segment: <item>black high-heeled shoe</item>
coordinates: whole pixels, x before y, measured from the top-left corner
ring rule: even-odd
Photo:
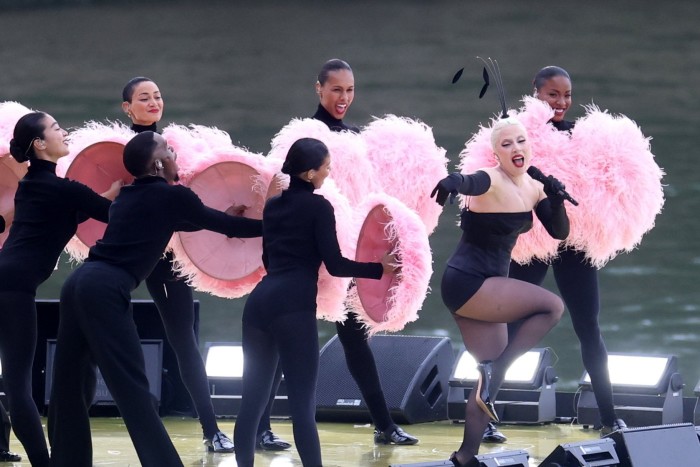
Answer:
[[[454,466],[455,467],[477,467],[481,464],[476,460],[477,459],[473,457],[466,463],[460,463],[457,459],[457,451],[453,452],[449,458],[449,460]]]
[[[456,456],[457,452],[456,451],[452,453],[449,458],[449,461],[453,463],[454,467],[462,467],[462,464],[457,460]]]
[[[490,361],[485,361],[478,364],[477,368],[479,373],[479,377],[477,382],[475,399],[480,408],[495,422],[499,422],[500,421],[493,404],[490,399],[490,395],[489,390],[491,379],[492,370]]]

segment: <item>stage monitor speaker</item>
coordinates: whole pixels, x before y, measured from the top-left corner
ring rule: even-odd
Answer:
[[[384,395],[392,416],[397,423],[417,423],[447,419],[448,382],[454,361],[454,353],[449,338],[394,335],[376,335],[368,341],[375,359]],[[371,422],[367,406],[357,385],[348,370],[342,345],[336,335],[321,348],[317,394],[317,421]]]
[[[512,451],[505,451],[481,455],[478,455],[466,464],[467,467],[529,467],[529,458],[527,452],[523,450],[514,450]],[[425,462],[406,464],[392,464],[388,467],[433,467],[454,466],[451,460],[443,460],[439,461]]]
[[[616,443],[610,438],[603,438],[574,443],[560,444],[538,467],[611,467],[620,465],[619,458],[615,449]]]
[[[607,435],[616,442],[616,448],[620,461],[620,467],[657,467],[661,466],[678,467],[696,467],[700,465],[700,443],[694,425],[687,423],[634,428],[627,428]]]
[[[159,410],[162,416],[171,413],[195,415],[195,410],[189,394],[182,381],[176,355],[168,341],[160,315],[152,300],[132,300],[133,316],[141,340],[159,339],[163,341],[162,360],[162,384]],[[32,374],[33,380],[33,397],[37,407],[42,407],[49,396],[45,392],[47,386],[45,376],[50,370],[46,361],[48,341],[52,339],[56,339],[59,319],[59,300],[37,300],[37,343]],[[195,299],[193,330],[196,338],[199,333],[199,314],[200,302]]]
[[[146,375],[149,383],[149,389],[158,404],[160,404],[161,397],[163,341],[158,339],[142,339],[141,344],[144,355]],[[47,341],[47,349],[46,358],[47,366],[45,396],[45,404],[49,406],[51,393],[53,370],[53,364],[56,348],[56,339],[51,339]],[[98,368],[97,373],[97,380],[95,393],[92,404],[96,406],[111,406],[116,405]]]

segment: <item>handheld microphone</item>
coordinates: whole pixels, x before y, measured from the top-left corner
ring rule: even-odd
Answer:
[[[544,184],[547,182],[547,176],[545,176],[541,170],[534,166],[530,166],[527,170],[528,175],[532,178]],[[557,195],[562,197],[568,201],[575,206],[578,206],[579,203],[568,194],[564,189],[560,189],[557,193]]]

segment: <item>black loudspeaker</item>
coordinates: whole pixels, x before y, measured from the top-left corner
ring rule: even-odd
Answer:
[[[627,428],[608,435],[616,442],[616,448],[620,461],[620,467],[657,467],[661,466],[678,467],[696,467],[700,465],[700,443],[693,424],[678,424],[664,425],[636,428]]]
[[[141,340],[155,339],[163,340],[162,356],[162,385],[160,405],[160,414],[165,415],[171,413],[183,413],[194,414],[194,409],[189,395],[181,379],[175,352],[167,341],[163,324],[155,304],[149,300],[132,300],[134,320]],[[37,313],[37,344],[32,372],[33,382],[33,398],[38,407],[44,407],[45,401],[48,396],[45,392],[46,384],[46,374],[49,370],[46,361],[48,340],[56,338],[59,318],[59,301],[36,299]],[[195,300],[194,305],[194,318],[193,331],[198,337],[199,325],[199,301]]]
[[[527,452],[523,450],[515,450],[513,451],[504,451],[490,454],[478,455],[473,459],[467,463],[467,467],[529,467],[529,458]],[[432,467],[455,466],[450,460],[445,460],[441,461],[425,462],[406,464],[392,464],[388,467]]]
[[[149,390],[154,397],[158,405],[160,405],[161,397],[163,341],[159,339],[148,339],[140,341],[144,356],[146,374],[149,384]],[[96,376],[96,383],[95,394],[92,403],[93,405],[112,406],[116,405],[98,368]],[[47,341],[47,349],[46,360],[47,364],[45,398],[45,404],[49,406],[51,392],[53,372],[53,364],[56,348],[56,339],[51,339]]]
[[[610,438],[603,438],[574,443],[562,444],[557,447],[538,467],[611,467],[620,465],[618,456],[615,449],[616,443]]]
[[[448,382],[454,361],[454,353],[449,338],[393,335],[378,335],[370,338],[369,342],[377,367],[384,395],[391,414],[396,422],[409,424],[447,419]],[[371,422],[369,412],[358,387],[348,370],[342,346],[336,334],[321,350],[317,394],[317,421]]]

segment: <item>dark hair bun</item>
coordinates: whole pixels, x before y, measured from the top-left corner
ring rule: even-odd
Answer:
[[[12,156],[16,161],[21,163],[29,160],[25,154],[25,149],[21,148],[17,143],[13,137],[10,142],[9,149]]]

